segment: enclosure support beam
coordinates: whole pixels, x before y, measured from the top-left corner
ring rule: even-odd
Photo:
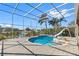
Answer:
[[[13,28],[14,18],[14,14],[16,10],[17,6],[18,8],[19,3],[18,2],[12,12],[12,39],[13,37],[13,32],[14,32]]]
[[[37,8],[41,6],[43,4],[41,3],[34,8],[29,11],[27,12],[29,13],[26,13],[22,16],[26,16]]]
[[[78,48],[79,50],[79,43],[78,32],[78,22],[76,21],[79,21],[79,4],[78,3],[74,4],[75,6],[75,35],[77,42]]]

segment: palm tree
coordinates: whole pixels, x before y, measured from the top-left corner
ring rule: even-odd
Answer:
[[[48,24],[54,26],[55,32],[56,34],[57,29],[61,26],[61,22],[66,20],[62,20],[65,18],[58,18],[60,19],[56,18],[52,18],[48,23],[50,23]]]
[[[38,21],[40,24],[41,26],[44,22],[47,30],[47,20],[48,18],[46,13],[45,13],[43,14],[42,14],[39,21]]]
[[[59,23],[57,22],[59,22],[57,18],[51,18],[53,19],[49,21],[49,25],[54,26],[55,31],[56,33],[56,30],[59,25]]]

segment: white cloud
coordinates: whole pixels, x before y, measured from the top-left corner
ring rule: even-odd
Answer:
[[[70,13],[67,13],[68,11],[73,10],[74,8],[71,8],[71,9],[64,9],[60,11],[61,12],[61,14],[58,12],[57,11],[50,11],[49,14],[54,17],[57,17],[59,18],[62,17],[62,15],[65,17],[66,17],[70,15]],[[61,14],[62,14],[62,15]]]
[[[58,18],[62,17],[59,12],[55,11],[50,11],[50,15],[54,17],[58,17]],[[62,15],[66,14],[67,13],[67,9],[64,9],[60,11]]]
[[[5,25],[5,27],[11,27],[11,25]]]
[[[68,17],[74,14],[75,13],[72,13],[65,15],[65,17]]]
[[[67,9],[64,9],[60,11],[63,15],[67,13]]]
[[[11,27],[13,25],[5,24],[0,24],[0,26],[5,27]]]
[[[0,26],[3,26],[3,24],[0,24]]]

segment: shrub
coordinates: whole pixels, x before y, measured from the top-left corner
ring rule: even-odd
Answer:
[[[4,35],[0,35],[0,41],[5,39],[8,38]]]

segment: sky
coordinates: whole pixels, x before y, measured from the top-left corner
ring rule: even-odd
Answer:
[[[61,16],[59,13],[56,9],[54,9],[54,7],[51,4],[48,3],[29,3],[31,6],[27,5],[27,3],[25,4],[24,3],[15,4],[16,3],[12,4],[12,3],[4,3],[4,4],[0,4],[0,24],[2,27],[11,27],[11,24],[12,24],[12,13],[14,12],[14,13],[17,13],[13,15],[13,24],[16,24],[13,27],[15,27],[15,28],[20,28],[20,29],[23,29],[23,19],[24,19],[24,24],[26,29],[28,27],[33,29],[40,29],[40,28],[45,28],[45,24],[42,24],[42,25],[39,24],[38,21],[39,20],[39,17],[42,14],[42,12],[46,12],[48,15],[52,17],[57,17],[60,18]],[[74,20],[74,4],[71,3],[65,3],[64,5],[63,3],[54,3],[54,6],[56,6],[58,10],[61,12],[62,15],[64,15],[66,21],[67,20],[67,22],[64,22],[63,20],[61,24],[62,24],[62,26],[68,26],[68,23],[69,23]],[[21,17],[21,16],[16,15],[16,14],[19,14],[19,15],[25,15],[26,17]],[[48,28],[51,28],[52,26],[50,26],[49,24],[47,24],[48,25]],[[33,9],[33,7],[39,7],[37,9]],[[30,13],[34,15],[31,15],[27,13]],[[10,12],[10,13],[7,13],[6,11]],[[34,18],[34,19],[30,19],[30,18]],[[19,9],[19,10],[16,10],[16,9]],[[30,17],[30,18],[27,18],[27,17]],[[7,4],[8,6],[6,6]],[[31,6],[33,6],[32,8]],[[39,9],[38,11],[37,9]],[[52,11],[51,9],[53,9]],[[22,10],[21,12],[20,10]],[[39,10],[41,10],[40,12]],[[24,11],[23,13],[22,11]],[[38,16],[37,18],[36,16]],[[16,9],[13,9],[16,8]],[[35,15],[35,16],[32,16]],[[41,12],[41,11],[43,11]],[[3,25],[3,24],[5,24]],[[16,6],[17,6],[17,7]],[[50,10],[50,11],[49,10]]]

